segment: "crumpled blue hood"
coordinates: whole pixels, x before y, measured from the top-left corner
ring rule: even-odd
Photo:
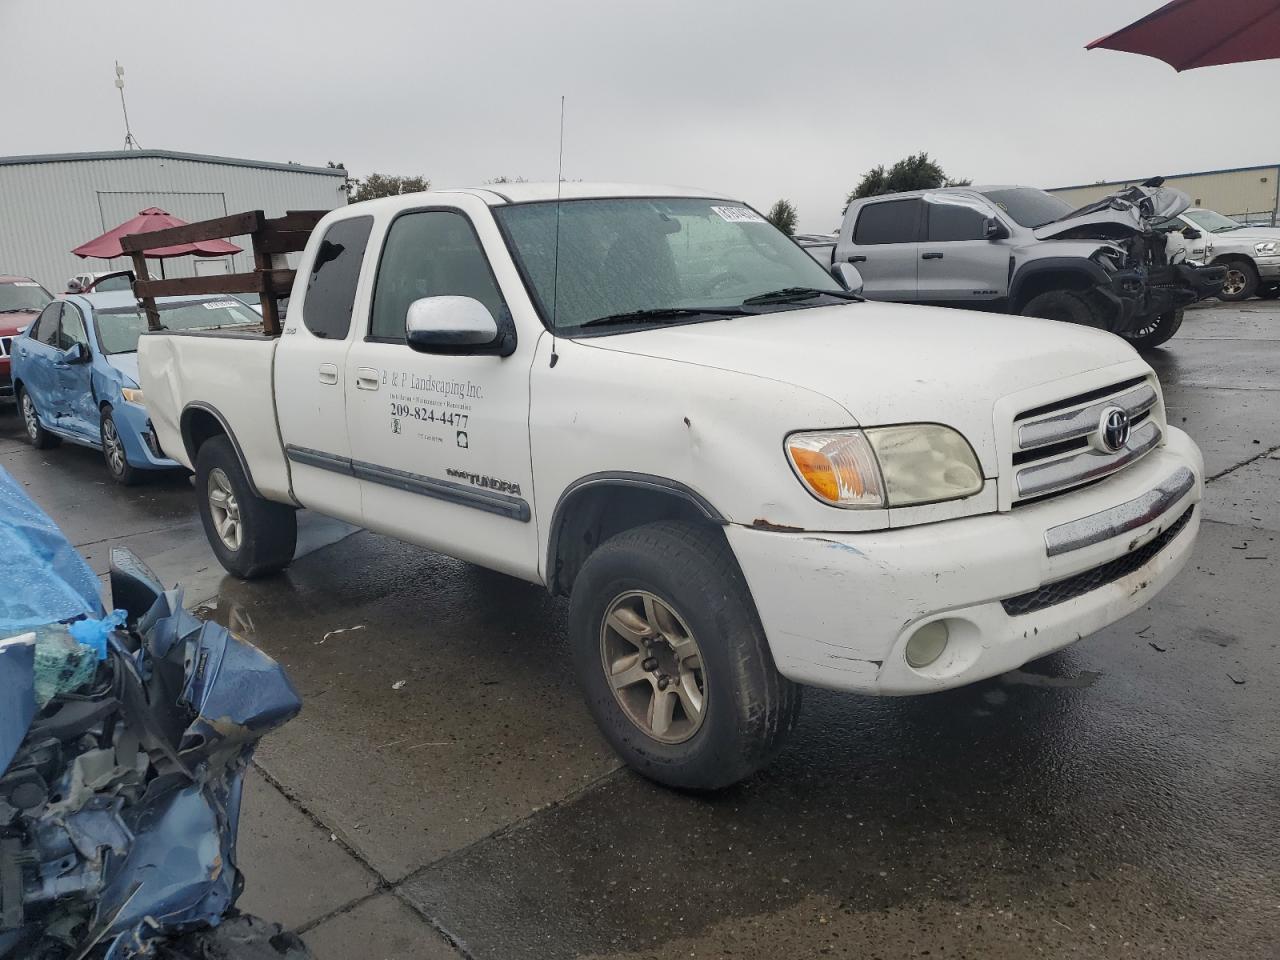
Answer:
[[[134,352],[108,355],[105,359],[107,363],[125,376],[134,384],[139,384],[138,354]]]

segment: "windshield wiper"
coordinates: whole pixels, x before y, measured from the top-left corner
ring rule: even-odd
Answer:
[[[750,312],[737,308],[673,308],[663,308],[645,309],[603,316],[586,321],[579,326],[584,328],[595,326],[617,325],[679,319],[706,315],[715,316],[748,316]]]
[[[841,290],[837,291],[807,287],[787,287],[746,298],[742,301],[744,305],[781,303],[827,295],[847,300],[862,300],[859,296],[850,292]]]

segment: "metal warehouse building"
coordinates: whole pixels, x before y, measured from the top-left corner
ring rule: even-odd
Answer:
[[[154,205],[190,222],[261,208],[269,216],[280,216],[290,210],[329,210],[346,203],[344,170],[154,150],[112,152],[0,157],[0,273],[32,276],[54,293],[64,290],[67,279],[77,273],[130,268],[127,258],[111,260],[79,259],[70,250]],[[185,257],[165,262],[167,277],[253,270],[252,253],[246,252],[231,257],[203,260]],[[235,243],[250,252],[248,238],[236,238]]]
[[[1280,165],[1235,168],[1167,176],[1165,184],[1189,194],[1195,206],[1208,208],[1241,221],[1274,226],[1280,223]],[[1141,182],[1149,177],[1138,179],[1054,188],[1049,190],[1077,208],[1099,199],[1121,188]]]

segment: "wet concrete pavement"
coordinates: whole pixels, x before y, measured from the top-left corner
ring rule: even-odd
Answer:
[[[169,578],[195,584],[187,598],[249,635],[286,665],[307,703],[301,716],[264,742],[248,792],[240,853],[249,882],[242,906],[300,929],[320,958],[711,957],[751,955],[883,957],[1280,956],[1280,698],[1280,303],[1192,310],[1179,336],[1153,359],[1164,383],[1171,422],[1188,430],[1204,448],[1211,481],[1198,551],[1179,579],[1147,608],[1064,652],[993,681],[925,698],[880,701],[807,690],[802,723],[772,768],[725,794],[699,799],[662,790],[617,767],[574,689],[562,640],[565,606],[534,587],[332,522],[306,517],[305,554],[280,578],[247,585],[222,576],[204,543],[185,478],[161,478],[129,491],[108,486],[96,453],[67,447],[38,453],[21,444],[17,419],[0,413],[0,463],[21,478],[101,571],[109,545],[130,544]]]

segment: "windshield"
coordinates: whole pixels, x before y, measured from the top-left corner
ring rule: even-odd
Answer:
[[[1184,216],[1193,221],[1200,229],[1215,233],[1220,233],[1243,228],[1243,225],[1215,211],[1202,209],[1186,210]]]
[[[558,278],[556,266],[557,203],[553,201],[510,205],[493,209],[515,259],[533,288],[543,316],[559,330],[573,329],[607,318],[625,318],[642,311],[650,316],[633,318],[642,324],[656,313],[679,313],[697,319],[701,310],[722,312],[704,317],[760,312],[763,306],[743,307],[746,301],[779,291],[806,288],[816,292],[814,299],[770,301],[769,309],[787,309],[817,305],[828,300],[822,294],[843,295],[843,288],[814,259],[750,208],[730,201],[695,198],[638,198],[563,201],[559,205]]]
[[[92,292],[96,293],[118,291],[132,291],[132,278],[130,273],[109,276],[93,282]]]
[[[1042,190],[1031,188],[1015,188],[1011,189],[985,191],[984,195],[1021,226],[1032,228],[1043,226],[1061,218],[1072,212],[1071,206],[1061,199]]]
[[[42,286],[33,281],[17,281],[0,284],[0,313],[27,311],[37,312],[43,309],[53,298]]]
[[[257,325],[262,321],[255,313],[236,300],[222,300],[190,301],[157,304],[163,330],[186,330],[209,329],[228,326]],[[132,306],[97,311],[97,328],[103,354],[136,353],[139,336],[148,329],[145,315]]]

